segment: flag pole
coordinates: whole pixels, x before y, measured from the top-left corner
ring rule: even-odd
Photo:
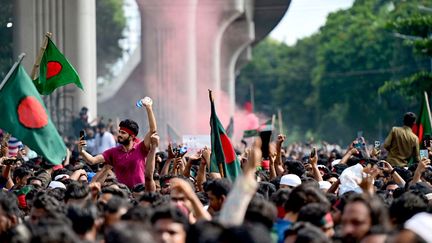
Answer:
[[[221,176],[221,177],[225,178],[224,172],[223,170],[222,163],[221,163],[218,161],[217,160],[219,172]],[[212,90],[210,89],[208,89],[209,94],[209,98],[212,104],[214,105],[214,100],[212,94]]]
[[[278,108],[278,120],[279,132],[280,134],[284,134],[283,127],[282,117],[282,113],[280,108]]]
[[[428,95],[426,91],[424,91],[424,96],[427,110],[429,121],[432,121],[431,111],[430,108]]]
[[[24,58],[26,54],[25,53],[21,53],[18,58],[18,59],[14,64],[5,77],[0,84],[0,91],[6,83],[8,79],[9,79],[13,72],[18,66],[21,62],[23,58]]]
[[[32,80],[35,80],[36,78],[36,72],[37,70],[40,66],[40,64],[43,54],[45,51],[48,44],[48,39],[52,37],[52,33],[51,32],[47,32],[44,37],[44,39],[41,47],[39,51],[38,56],[37,56],[34,64],[32,69],[31,76],[30,76]]]

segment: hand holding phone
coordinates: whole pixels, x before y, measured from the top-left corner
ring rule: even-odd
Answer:
[[[85,130],[81,130],[79,134],[79,139],[82,140],[86,140],[86,135]]]
[[[316,149],[314,146],[311,151],[310,158],[314,158],[316,154]]]

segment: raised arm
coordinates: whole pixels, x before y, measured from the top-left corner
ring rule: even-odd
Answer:
[[[150,150],[147,156],[147,160],[145,166],[145,191],[151,192],[155,192],[156,190],[156,186],[155,182],[153,178],[154,170],[155,170],[156,150],[159,145],[159,136],[155,133],[151,135],[151,137]]]
[[[284,171],[283,163],[282,158],[282,153],[281,155],[282,149],[282,145],[286,138],[286,136],[282,134],[279,134],[277,138],[276,147],[276,159],[274,165],[275,171],[277,175],[278,176],[282,176]]]
[[[318,168],[318,151],[317,153],[316,148],[312,148],[316,151],[314,155],[311,154],[310,159],[310,163],[312,167],[312,170],[314,178],[318,181],[323,181],[322,175],[321,174]]]
[[[157,125],[156,121],[152,107],[153,102],[151,98],[147,97],[145,97],[145,98],[141,100],[146,109],[147,114],[148,118],[149,130],[145,136],[144,141],[145,146],[148,150],[150,148],[151,140],[151,135],[157,132]]]
[[[229,226],[241,225],[243,223],[247,208],[258,187],[258,183],[255,178],[256,167],[261,163],[262,159],[261,142],[261,138],[256,138],[248,158],[248,162],[244,165],[243,170],[243,175],[237,177],[233,187],[229,193],[220,213],[219,221],[222,225]]]
[[[100,154],[95,156],[93,156],[83,149],[83,148],[86,144],[86,141],[84,140],[80,140],[78,143],[78,149],[80,154],[86,163],[92,165],[100,163],[104,163],[105,161],[104,157]]]

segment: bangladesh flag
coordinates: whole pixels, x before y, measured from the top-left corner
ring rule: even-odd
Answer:
[[[422,140],[425,134],[430,134],[432,133],[431,120],[431,113],[430,109],[428,96],[426,92],[424,92],[423,100],[421,104],[421,108],[415,125],[413,128],[413,132],[418,136],[420,144],[422,144]]]
[[[258,136],[258,131],[257,129],[253,129],[251,130],[244,130],[243,137],[243,138],[247,138],[251,137]]]
[[[73,67],[64,56],[57,48],[50,38],[48,38],[48,43],[44,52],[41,60],[39,72],[39,76],[34,82],[35,85],[40,94],[44,95],[48,95],[52,93],[55,89],[66,84],[75,83],[77,87],[83,90],[83,88],[77,73]]]
[[[30,78],[20,63],[16,63],[5,79],[0,85],[0,110],[2,113],[2,117],[0,120],[0,127],[20,140],[33,150],[53,164],[60,164],[66,156],[66,148],[64,143],[58,132],[47,114],[46,109],[39,95]]]
[[[209,94],[211,106],[211,114],[210,118],[211,134],[211,144],[212,150],[211,155],[210,172],[216,172],[227,178],[232,181],[241,173],[241,168],[239,160],[238,160],[233,146],[222,125],[217,116],[214,103],[211,92],[209,90]]]

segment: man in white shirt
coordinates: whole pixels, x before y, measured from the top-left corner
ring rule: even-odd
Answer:
[[[104,152],[104,151],[108,149],[116,146],[116,142],[113,135],[110,132],[106,131],[106,125],[102,123],[99,123],[97,127],[98,128],[98,132],[95,137],[94,144],[94,154],[100,154]]]

